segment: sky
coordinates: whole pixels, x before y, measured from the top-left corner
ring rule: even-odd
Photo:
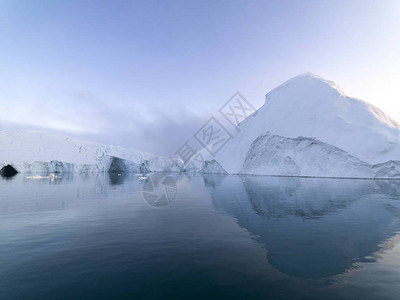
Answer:
[[[238,90],[256,109],[263,105],[265,94],[288,79],[306,72],[317,74],[338,84],[347,95],[363,99],[382,109],[396,120],[400,122],[400,0],[308,1],[217,1],[117,1],[0,0],[0,129],[13,130],[47,130],[106,144],[113,144],[166,155],[173,154],[177,148],[195,133]]]

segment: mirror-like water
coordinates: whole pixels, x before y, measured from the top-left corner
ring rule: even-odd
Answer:
[[[235,176],[194,176],[158,173],[144,178],[121,174],[78,175],[69,173],[61,178],[26,179],[21,174],[9,179],[0,179],[0,299],[108,299],[112,298],[143,299],[235,298],[278,299],[355,299],[400,299],[400,181],[387,181]]]

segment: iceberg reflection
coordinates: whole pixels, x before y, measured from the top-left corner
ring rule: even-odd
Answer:
[[[308,278],[321,278],[343,273],[351,269],[354,263],[369,261],[374,253],[380,250],[385,241],[395,236],[400,228],[400,201],[397,193],[400,182],[394,181],[352,180],[307,178],[263,177],[241,176],[243,177],[228,176],[210,190],[214,207],[219,211],[233,216],[239,225],[255,235],[255,239],[264,245],[268,252],[267,256],[270,264],[281,272],[297,277]]]

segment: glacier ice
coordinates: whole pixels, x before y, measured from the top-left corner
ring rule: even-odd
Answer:
[[[113,172],[121,172],[144,173],[155,171],[179,171],[179,162],[169,158],[147,153],[115,146],[109,146],[88,142],[66,137],[60,134],[30,131],[13,132],[2,130],[0,132],[0,169],[9,164],[11,164],[18,172],[30,174],[35,173],[65,173],[76,172],[80,173]]]
[[[215,159],[210,161],[205,161],[203,167],[199,172],[199,173],[210,174],[228,174],[216,160]]]
[[[294,138],[287,138],[276,135],[265,134],[259,137],[252,143],[246,157],[242,168],[240,174],[269,175],[302,176],[325,177],[345,177],[350,178],[354,177],[358,178],[362,177],[367,178],[371,178],[375,176],[371,166],[346,152],[334,146],[327,144],[315,139],[302,137]]]

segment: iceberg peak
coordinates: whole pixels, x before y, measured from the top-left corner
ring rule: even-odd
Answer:
[[[300,93],[305,94],[303,93],[315,94],[317,90],[319,94],[325,94],[334,93],[338,96],[346,96],[342,89],[335,83],[333,81],[327,80],[318,75],[311,72],[307,72],[296,76],[288,80],[277,87],[265,95],[265,102],[269,101],[273,95],[277,94],[283,91],[295,94]]]

